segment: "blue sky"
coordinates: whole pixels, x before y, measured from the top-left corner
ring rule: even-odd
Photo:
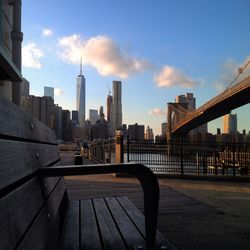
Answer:
[[[55,102],[65,109],[75,109],[76,101],[76,78],[79,73],[79,62],[82,55],[84,66],[84,73],[86,80],[86,114],[91,109],[98,109],[102,105],[106,111],[106,97],[108,93],[107,83],[112,90],[112,80],[122,80],[122,87],[123,123],[130,124],[136,123],[152,126],[155,134],[160,133],[160,124],[166,121],[166,108],[168,102],[174,102],[175,96],[191,92],[195,95],[197,108],[216,95],[231,82],[238,67],[245,64],[250,55],[250,34],[249,30],[250,16],[250,0],[236,0],[191,0],[187,1],[183,0],[151,0],[112,0],[55,0],[51,1],[45,0],[23,0],[22,7],[22,29],[24,34],[23,47],[23,76],[29,80],[31,85],[31,94],[43,95],[43,86],[53,86],[56,90]],[[238,129],[250,129],[249,104],[232,112],[238,114]],[[217,127],[222,128],[222,118],[209,123],[209,130],[214,133]],[[248,67],[242,77],[250,75]]]

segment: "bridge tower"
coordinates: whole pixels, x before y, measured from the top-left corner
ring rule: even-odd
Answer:
[[[168,107],[167,118],[167,141],[172,140],[174,139],[172,135],[172,130],[175,126],[181,120],[185,118],[188,112],[188,103],[167,103]]]

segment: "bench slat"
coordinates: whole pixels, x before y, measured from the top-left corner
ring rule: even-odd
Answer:
[[[58,148],[57,146],[40,144],[36,143],[31,143],[15,141],[4,140],[0,139],[0,157],[1,161],[0,168],[0,190],[10,184],[34,172],[39,168],[50,164],[59,160]]]
[[[18,249],[46,249],[52,245],[57,245],[59,241],[59,227],[60,223],[59,219],[59,209],[62,198],[65,192],[64,181],[62,177],[58,182],[56,186],[51,192],[46,201],[43,205],[41,209],[38,209],[39,213],[35,218],[24,236],[22,241],[18,247]]]
[[[137,249],[139,245],[140,246],[144,246],[145,248],[145,241],[142,236],[137,229],[118,202],[116,198],[114,197],[107,197],[105,199],[115,221],[125,241],[128,248],[131,249]],[[135,209],[134,205],[132,209],[130,206],[130,210]]]
[[[93,250],[95,249],[97,250],[102,249],[101,241],[100,239],[98,230],[95,216],[92,203],[91,200],[82,200],[81,203],[81,249],[89,249]]]
[[[79,202],[77,201],[73,201],[69,203],[68,208],[66,215],[64,226],[62,237],[62,247],[59,249],[68,249],[72,250],[76,249],[79,250]]]
[[[127,197],[123,196],[121,197],[117,197],[117,199],[123,208],[134,222],[137,226],[143,236],[145,237],[145,223],[143,214],[139,211],[140,210],[133,205],[133,204]],[[133,207],[133,209],[130,208]]]
[[[94,206],[100,230],[102,237],[103,244],[105,249],[111,249],[115,247],[113,246],[119,246],[119,250],[126,249],[126,248],[120,234],[118,233],[117,228],[109,211],[105,203],[104,199],[100,198],[96,198],[98,199],[93,199]]]
[[[50,178],[50,185],[47,185],[45,193],[43,187],[39,178],[34,178],[0,200],[0,244],[0,249],[13,249],[16,244],[18,243],[30,226],[32,222],[36,217],[38,212],[42,207],[45,203],[46,198],[51,196],[48,200],[47,205],[48,213],[50,213],[52,218],[56,216],[55,210],[57,212],[59,207],[62,196],[65,191],[64,182],[62,177],[60,181],[58,178]],[[55,189],[56,193],[51,194],[52,190],[57,182],[57,186]],[[52,179],[54,179],[53,182],[58,181],[52,185]]]
[[[16,137],[21,138],[28,140],[42,141],[48,143],[52,143],[56,144],[57,143],[54,131],[50,128],[45,125],[34,118],[29,114],[23,111],[17,106],[6,99],[0,96],[0,108],[1,106],[0,113],[0,135],[4,135]]]
[[[36,216],[37,212],[41,207],[44,201],[43,195],[41,191],[40,185],[37,179],[33,179],[21,187],[5,197],[0,200],[0,240],[0,249],[13,249],[22,236],[34,217]],[[5,241],[11,246],[10,248],[5,246]]]
[[[139,230],[143,235],[145,238],[145,223],[143,214],[139,211],[140,210],[133,205],[133,204],[127,197],[123,196],[121,197],[117,197],[117,199],[123,208],[129,216],[131,219],[136,225]],[[155,246],[156,244],[156,249],[160,249],[163,246],[167,246],[167,249],[172,250],[176,249],[163,237],[161,233],[157,230],[156,235],[156,241]]]

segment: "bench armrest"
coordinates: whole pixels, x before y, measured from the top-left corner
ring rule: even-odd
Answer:
[[[151,170],[145,166],[141,164],[99,164],[97,165],[69,166],[58,166],[42,168],[38,169],[38,176],[44,177],[61,176],[66,176],[85,175],[96,174],[119,173],[128,173],[134,175],[140,182],[142,186],[144,195],[144,205],[145,223],[146,243],[147,249],[154,249],[156,235],[157,223],[158,210],[159,200],[159,187],[157,179]]]

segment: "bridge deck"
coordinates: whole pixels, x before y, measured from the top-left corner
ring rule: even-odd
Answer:
[[[188,113],[186,117],[179,122],[179,123],[175,125],[172,131],[173,134],[178,134],[185,133],[199,126],[215,119],[228,113],[232,110],[241,106],[248,104],[250,101],[250,76],[249,76],[230,88],[226,89],[226,90],[209,101],[197,109],[192,112]]]

